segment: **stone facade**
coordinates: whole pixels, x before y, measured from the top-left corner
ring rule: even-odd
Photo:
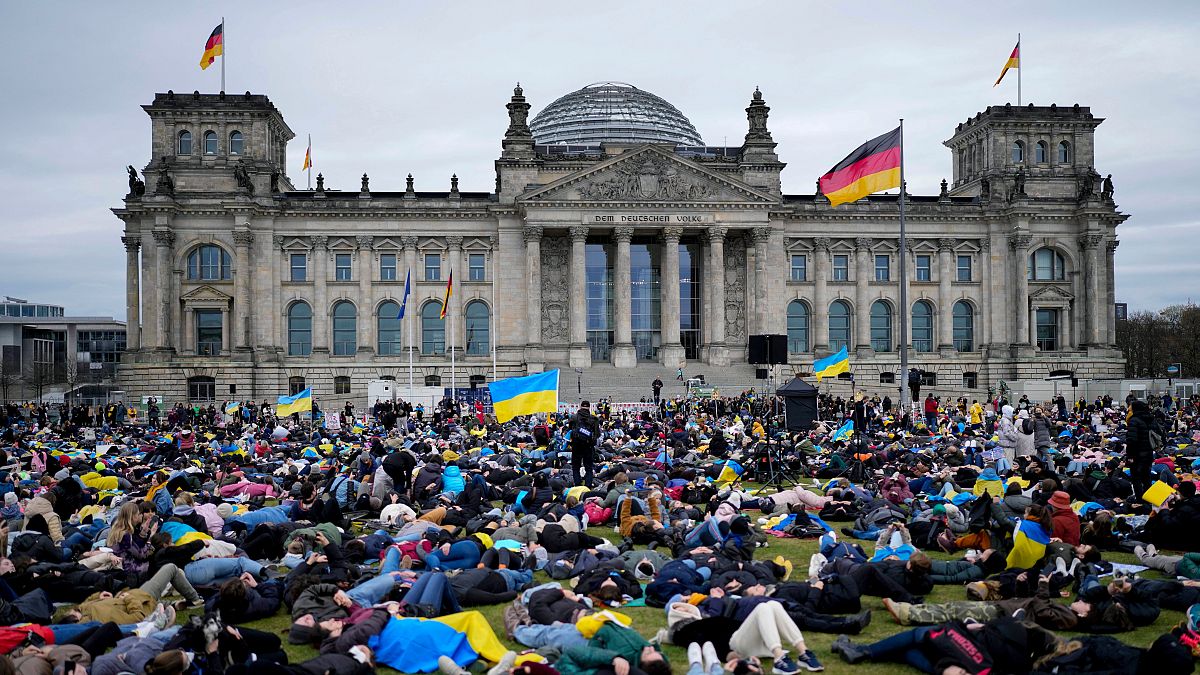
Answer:
[[[407,382],[411,356],[417,385],[458,383],[522,374],[558,365],[586,369],[602,358],[623,369],[653,361],[668,369],[690,360],[717,366],[746,363],[748,335],[788,333],[791,365],[801,372],[845,342],[861,387],[888,391],[899,364],[898,269],[904,255],[909,273],[911,364],[936,376],[938,392],[983,395],[1000,380],[1043,377],[1050,369],[1073,369],[1082,377],[1119,377],[1124,365],[1115,344],[1113,265],[1117,225],[1127,217],[1116,210],[1110,184],[1093,169],[1093,131],[1102,122],[1083,107],[991,107],[958,126],[950,140],[954,179],[936,196],[911,195],[906,203],[908,249],[898,250],[898,197],[880,194],[833,210],[822,195],[784,195],[765,102],[756,90],[747,111],[748,131],[740,148],[680,148],[649,144],[571,148],[535,145],[527,123],[529,106],[519,86],[507,107],[509,120],[492,192],[441,191],[417,191],[411,175],[403,192],[374,192],[365,173],[358,190],[294,188],[286,174],[286,144],[294,135],[265,95],[158,94],[150,106],[153,156],[117,214],[127,252],[128,348],[119,377],[129,395],[269,399],[304,384],[326,399],[366,401],[366,382],[383,377]],[[414,282],[403,322],[394,321],[409,271]],[[448,276],[456,281],[445,321],[436,319]]]

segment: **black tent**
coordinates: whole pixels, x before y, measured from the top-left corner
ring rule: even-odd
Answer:
[[[817,419],[817,388],[797,377],[787,384],[777,389],[776,394],[784,399],[785,424],[788,431],[808,431]]]

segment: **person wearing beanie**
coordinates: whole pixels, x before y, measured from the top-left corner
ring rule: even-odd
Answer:
[[[1070,496],[1062,490],[1054,492],[1049,500],[1048,505],[1052,511],[1053,536],[1068,544],[1079,545],[1080,541],[1080,521],[1078,515],[1072,510]]]

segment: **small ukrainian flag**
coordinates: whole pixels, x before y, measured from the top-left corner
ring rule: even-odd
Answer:
[[[225,414],[230,415],[235,415],[239,410],[241,405],[239,401],[234,401],[227,404],[224,409]]]
[[[848,353],[847,349],[844,345],[838,352],[826,358],[815,361],[813,369],[819,383],[823,377],[833,377],[844,372],[849,372],[850,368]]]
[[[541,412],[552,413],[557,411],[558,399],[559,369],[517,378],[509,378],[493,382],[488,385],[493,405],[493,410],[498,422],[504,423],[519,415],[526,415]]]
[[[311,388],[307,388],[302,391],[292,396],[282,396],[278,398],[276,412],[276,417],[284,417],[301,412],[312,411],[312,392]]]
[[[853,420],[846,420],[846,422],[834,433],[830,439],[830,443],[850,439],[854,429],[854,425]]]

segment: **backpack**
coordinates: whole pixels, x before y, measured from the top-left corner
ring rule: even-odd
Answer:
[[[1021,421],[1021,433],[1028,435],[1032,435],[1035,431],[1031,420],[1027,418],[1022,420]]]
[[[1164,443],[1163,434],[1160,427],[1156,421],[1149,424],[1148,437],[1148,444],[1151,450],[1157,452],[1163,447]]]

